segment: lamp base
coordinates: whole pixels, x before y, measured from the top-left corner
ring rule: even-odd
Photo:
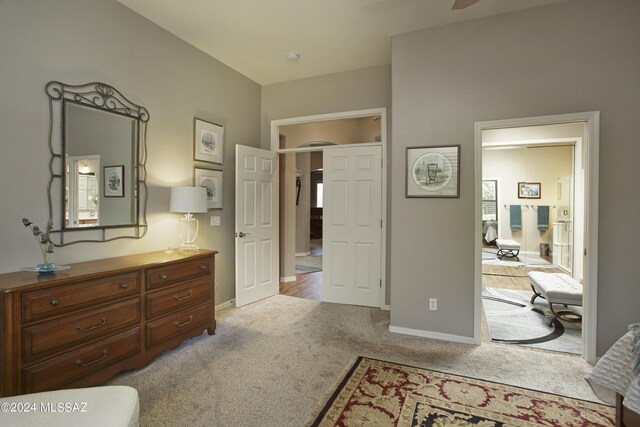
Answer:
[[[187,243],[183,243],[178,249],[180,251],[198,251],[199,249],[199,247],[194,244]]]
[[[179,223],[179,233],[182,243],[179,250],[184,251],[197,251],[199,248],[194,243],[196,237],[198,232],[198,220],[193,217],[191,213],[186,213]]]

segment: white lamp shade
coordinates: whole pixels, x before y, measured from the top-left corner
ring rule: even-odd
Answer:
[[[205,187],[171,187],[170,204],[170,212],[181,213],[202,213],[207,212],[207,193]]]

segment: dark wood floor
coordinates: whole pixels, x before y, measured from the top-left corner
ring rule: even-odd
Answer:
[[[300,274],[296,274],[296,281],[292,282],[280,282],[280,294],[290,296],[321,301],[322,299],[322,271],[310,273]]]

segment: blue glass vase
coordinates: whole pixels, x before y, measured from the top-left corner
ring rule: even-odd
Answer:
[[[36,266],[37,270],[38,268],[38,273],[41,274],[52,274],[56,269],[56,265],[53,263],[41,263]]]

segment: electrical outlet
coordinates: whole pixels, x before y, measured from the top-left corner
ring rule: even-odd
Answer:
[[[437,311],[438,308],[437,307],[438,300],[433,298],[430,298],[429,301],[429,310],[436,311]]]
[[[210,226],[219,226],[221,225],[221,221],[220,216],[211,216],[210,219]]]

